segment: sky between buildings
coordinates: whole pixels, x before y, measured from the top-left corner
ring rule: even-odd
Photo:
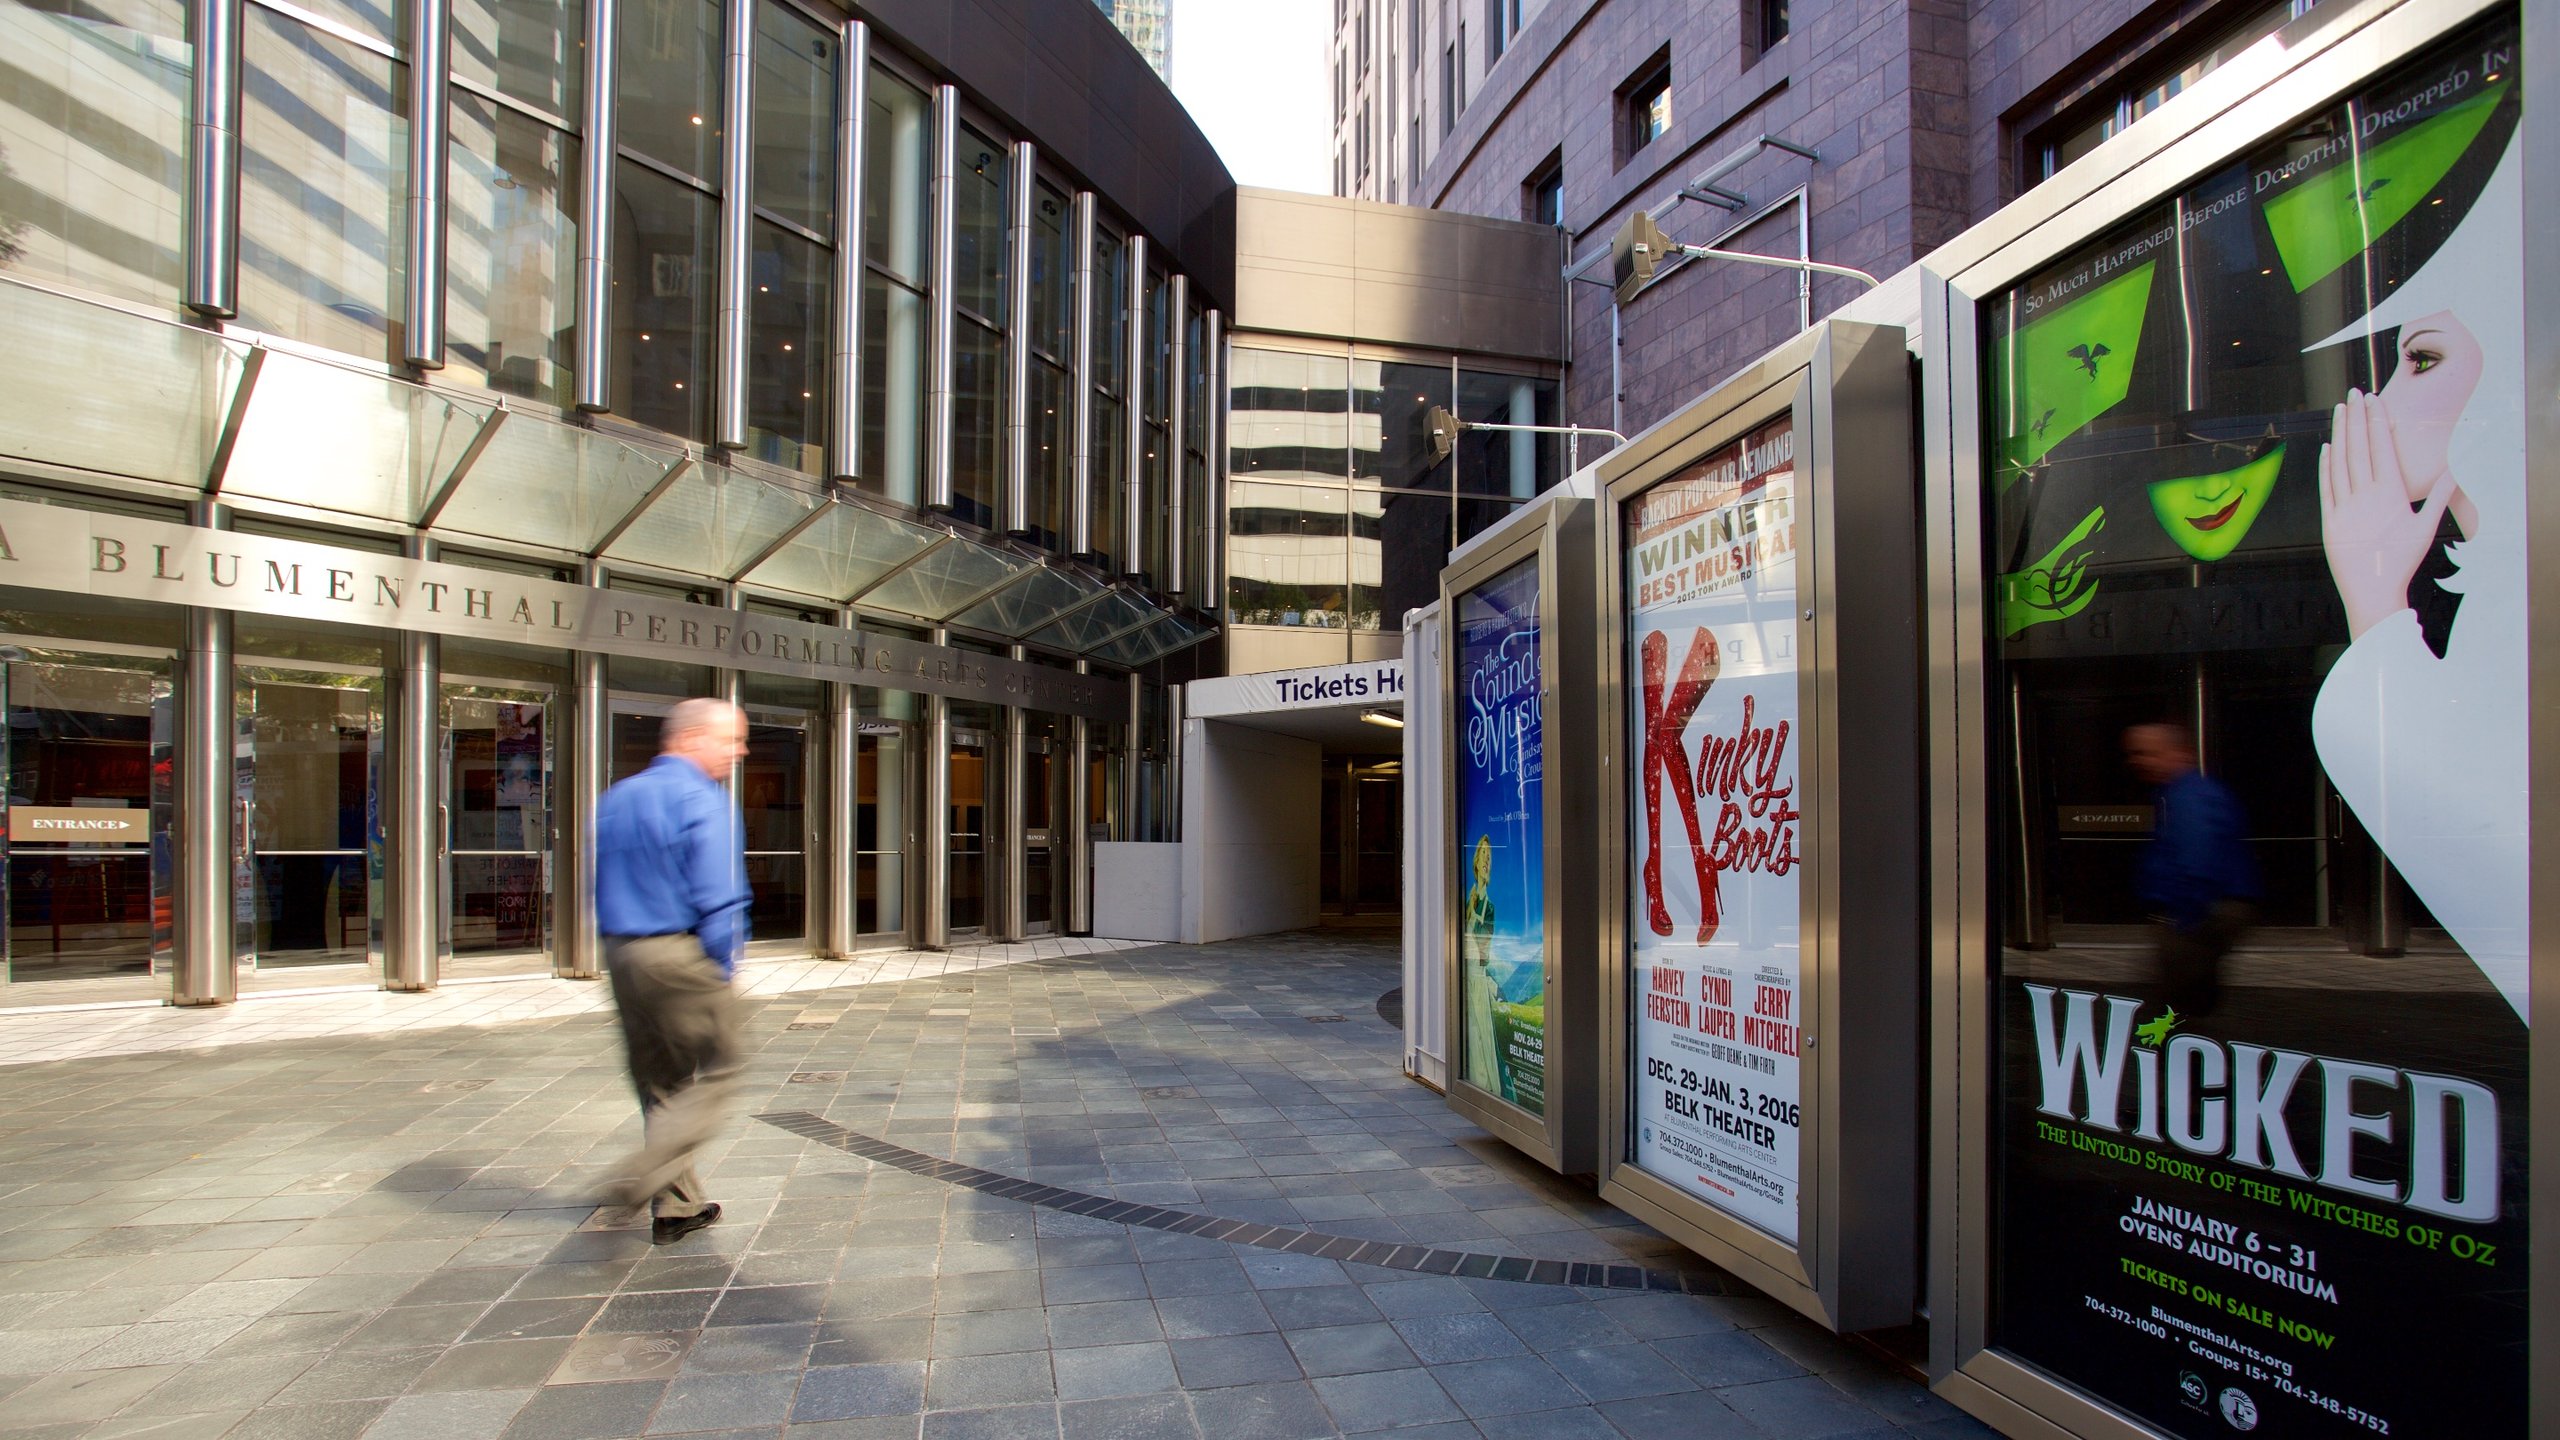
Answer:
[[[1171,0],[1171,87],[1215,147],[1238,184],[1319,193],[1331,190],[1328,50],[1332,39],[1329,0]]]

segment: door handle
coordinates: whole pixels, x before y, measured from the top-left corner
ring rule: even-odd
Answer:
[[[251,851],[250,834],[253,814],[251,801],[243,795],[234,799],[235,823],[232,848],[235,856],[245,856]]]

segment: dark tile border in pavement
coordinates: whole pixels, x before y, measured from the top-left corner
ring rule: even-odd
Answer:
[[[1626,1265],[1505,1256],[1357,1239],[1121,1200],[1037,1182],[938,1157],[846,1129],[805,1110],[757,1114],[760,1122],[867,1160],[997,1197],[1105,1221],[1386,1269],[1434,1275],[1604,1289],[1714,1295],[1733,1293],[1721,1276]]]

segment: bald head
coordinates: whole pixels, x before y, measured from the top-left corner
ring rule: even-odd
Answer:
[[[738,707],[722,699],[694,698],[677,703],[663,719],[660,735],[661,753],[688,760],[714,780],[725,780],[745,753],[745,721]]]

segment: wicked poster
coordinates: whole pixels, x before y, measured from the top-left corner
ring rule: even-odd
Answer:
[[[1544,782],[1537,561],[1526,559],[1491,580],[1457,595],[1459,723],[1456,751],[1457,856],[1452,871],[1459,887],[1461,1071],[1466,1083],[1539,1116],[1546,1110],[1546,982]]]
[[[1996,810],[2002,817],[1992,1343],[2169,1435],[2522,1435],[2525,1431],[2527,1094],[2525,587],[2518,33],[2504,22],[2479,28],[2293,127],[2101,243],[2071,254],[1985,306]],[[2150,835],[2071,831],[2044,818],[2090,806],[2151,807]]]
[[[1623,568],[1630,651],[1625,658],[1630,844],[1630,977],[1634,1163],[1670,1184],[1791,1244],[1799,1232],[1799,1028],[1801,1017],[1796,570],[1799,501],[1792,420],[1783,417],[1625,502]]]

